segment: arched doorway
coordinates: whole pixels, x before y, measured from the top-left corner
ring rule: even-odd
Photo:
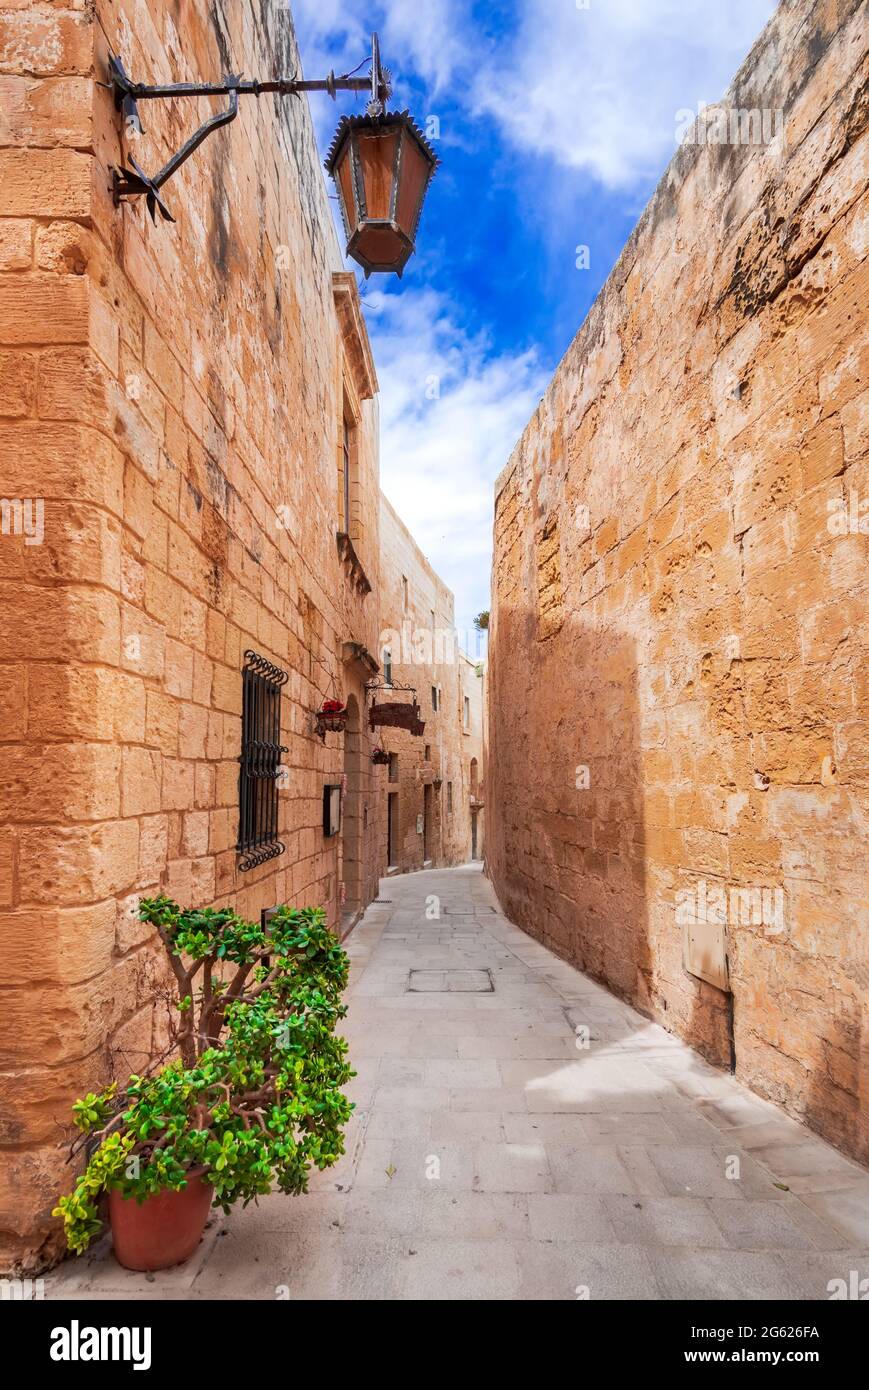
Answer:
[[[363,877],[362,854],[362,743],[358,700],[352,693],[346,700],[348,715],[344,737],[344,790],[342,824],[342,877],[344,888],[343,902],[341,906],[341,922],[342,934],[351,927],[362,906],[362,881]]]

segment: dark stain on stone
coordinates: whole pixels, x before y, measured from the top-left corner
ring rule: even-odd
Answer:
[[[212,607],[219,608],[220,602],[222,577],[220,567],[216,564],[212,564],[207,577],[206,584],[209,602]]]
[[[218,514],[224,518],[228,515],[230,495],[232,489],[225,475],[215,460],[207,455],[205,461],[205,465],[207,485],[211,500]]]
[[[201,543],[202,549],[216,570],[226,568],[230,541],[230,532],[226,521],[211,504],[206,502],[203,509]]]
[[[189,480],[185,478],[185,485],[189,494],[192,498],[196,507],[197,511],[201,511],[203,504],[203,497],[201,492]]]
[[[275,356],[279,355],[283,337],[282,298],[280,276],[279,272],[275,271],[271,309],[266,327],[269,344]]]
[[[229,221],[229,210],[225,195],[220,163],[215,162],[210,193],[211,230],[209,242],[212,260],[221,279],[224,283],[220,289],[221,297],[225,292],[225,282],[229,274],[230,236]]]
[[[223,73],[228,73],[232,71],[231,45],[228,22],[224,13],[224,8],[222,0],[211,0],[209,7],[209,16],[217,44]]]
[[[830,41],[830,36],[822,32],[820,28],[815,28],[809,34],[806,44],[807,68],[811,71],[815,68],[828,49]]]
[[[212,170],[209,193],[210,226],[209,251],[219,279],[218,292],[220,299],[224,298],[229,270],[231,238],[230,229],[231,214],[223,177],[223,160],[228,157],[228,147],[224,138],[224,143],[216,146],[213,151]],[[220,57],[221,75],[227,75],[233,71],[230,31],[224,8],[223,0],[211,0],[209,14]]]

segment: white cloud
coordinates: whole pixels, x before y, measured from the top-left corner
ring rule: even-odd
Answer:
[[[467,629],[476,613],[488,607],[494,483],[541,397],[548,376],[534,351],[515,355],[494,353],[484,336],[468,335],[447,298],[432,289],[399,293],[365,290],[365,306],[381,387],[381,477],[384,491],[439,574],[456,594],[456,625]]]
[[[633,181],[663,172],[675,148],[676,111],[720,98],[775,6],[774,0],[730,0],[716,5],[712,0],[590,0],[589,9],[579,9],[574,0],[523,0],[520,30],[482,66],[474,85],[476,111],[494,116],[515,146],[547,156],[563,167],[587,172],[609,187],[628,187]]]
[[[515,28],[501,35],[484,34],[475,23],[471,7],[456,0],[371,0],[363,21],[341,0],[295,0],[293,8],[307,73],[348,70],[367,56],[371,27],[379,30],[384,61],[393,68],[400,105],[402,72],[413,73],[434,98],[450,83],[456,100],[474,114],[492,116],[514,147],[548,157],[555,165],[589,173],[608,187],[622,187],[662,172],[675,148],[676,111],[719,98],[776,6],[774,0],[589,0],[587,10],[573,0],[517,0]]]
[[[509,33],[478,29],[469,0],[372,0],[363,12],[341,0],[294,0],[293,8],[306,76],[348,71],[367,57],[372,27],[380,33],[384,61],[392,67],[397,84],[396,105],[403,105],[402,74],[425,88],[427,100],[449,88],[451,99],[468,114],[460,137],[473,144],[476,117],[495,120],[506,148],[534,153],[539,181],[527,195],[557,223],[561,209],[574,207],[580,173],[624,192],[627,207],[646,195],[649,179],[663,172],[676,146],[676,111],[721,96],[776,4],[772,0],[592,0],[585,10],[573,0],[515,0],[516,23]],[[545,389],[548,373],[535,352],[506,353],[462,326],[468,320],[441,290],[395,286],[373,289],[373,281],[363,290],[382,394],[382,481],[385,492],[455,596],[457,625],[464,629],[488,603],[493,485]],[[335,107],[320,97],[310,104],[323,150],[335,125]],[[440,395],[431,400],[436,379]]]
[[[427,0],[423,3],[414,3],[410,0],[371,0],[361,17],[351,14],[345,0],[294,0],[292,7],[307,74],[312,75],[314,62],[324,63],[322,76],[333,66],[336,72],[347,71],[369,55],[372,30],[379,33],[383,63],[391,68],[400,95],[402,70],[412,72],[434,92],[440,90],[458,70],[469,65],[472,50],[468,43],[470,27],[465,16],[466,9],[454,0]]]

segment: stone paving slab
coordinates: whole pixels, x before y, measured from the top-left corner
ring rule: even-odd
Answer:
[[[357,1107],[347,1135],[347,1153],[333,1169],[313,1175],[307,1197],[270,1196],[255,1206],[215,1215],[193,1259],[150,1278],[121,1270],[105,1237],[84,1260],[68,1262],[46,1279],[46,1298],[129,1299],[598,1299],[827,1299],[829,1280],[869,1277],[869,1173],[529,938],[503,916],[478,865],[390,878],[381,894],[392,901],[370,908],[345,944],[352,960],[346,1031],[357,1075],[348,1090]],[[441,918],[426,918],[426,898],[441,898]],[[492,991],[476,994],[477,972],[486,972]],[[423,990],[409,990],[410,971],[422,972]]]

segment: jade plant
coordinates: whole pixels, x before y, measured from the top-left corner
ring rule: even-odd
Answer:
[[[190,1170],[199,1171],[214,1188],[215,1200],[225,1211],[240,1198],[245,1204],[275,1187],[286,1194],[305,1192],[310,1168],[327,1169],[344,1151],[343,1130],[353,1107],[340,1088],[354,1075],[347,1061],[347,1044],[334,1030],[346,1011],[340,1000],[348,975],[348,957],[326,924],[323,909],[279,907],[264,927],[242,919],[229,909],[186,910],[162,896],[140,902],[139,915],[159,932],[174,975],[176,993],[166,1049],[142,1075],[132,1075],[122,1089],[117,1082],[76,1102],[72,1111],[78,1134],[70,1148],[71,1159],[85,1146],[89,1159],[71,1194],[61,1197],[54,1214],[63,1217],[69,1249],[81,1254],[101,1228],[98,1201],[112,1188],[140,1201],[157,1192],[184,1188]]]

